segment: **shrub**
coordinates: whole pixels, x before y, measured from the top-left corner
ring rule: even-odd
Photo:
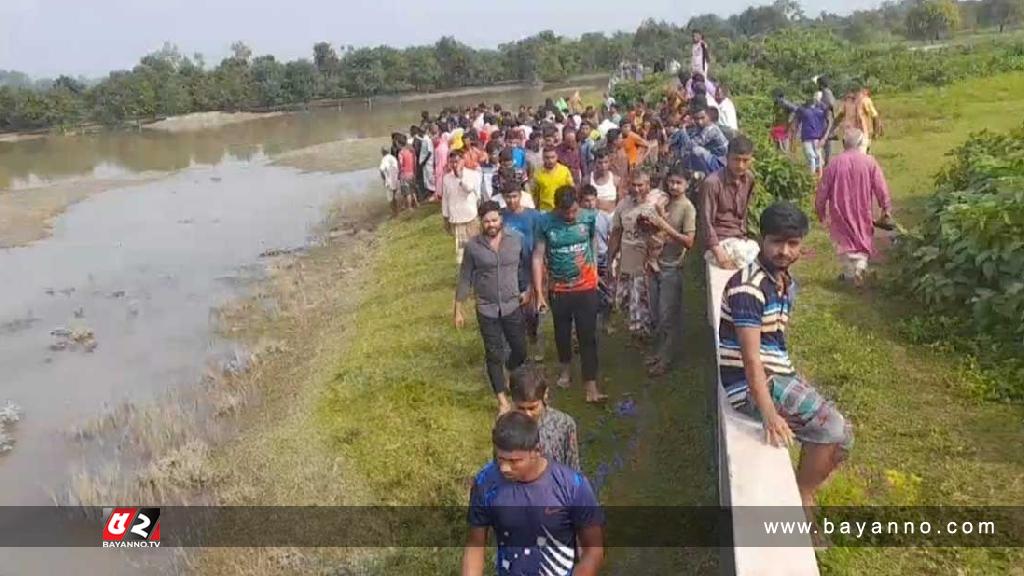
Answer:
[[[901,244],[897,251],[898,273],[894,278],[895,286],[911,295],[925,306],[929,313],[959,319],[960,335],[971,339],[976,348],[1009,360],[999,368],[1004,375],[989,393],[1001,399],[1024,400],[1024,233],[1024,131],[1023,127],[1008,134],[978,133],[951,153],[953,160],[936,178],[937,190],[928,203],[926,217],[917,234]]]

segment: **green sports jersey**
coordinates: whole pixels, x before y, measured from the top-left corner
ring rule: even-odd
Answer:
[[[537,221],[536,238],[542,238],[546,245],[546,258],[551,290],[555,292],[577,292],[598,289],[598,274],[594,250],[594,239],[596,231],[596,211],[580,209],[574,222],[567,222],[553,212],[545,214]]]

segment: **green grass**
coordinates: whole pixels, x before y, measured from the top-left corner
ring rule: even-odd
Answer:
[[[484,371],[483,350],[473,321],[461,332],[451,326],[451,308],[456,272],[451,238],[444,234],[436,208],[426,208],[381,226],[378,243],[359,282],[345,284],[332,277],[304,283],[324,287],[329,302],[348,294],[357,305],[327,305],[322,328],[307,330],[309,346],[292,346],[298,367],[279,371],[288,381],[276,386],[282,398],[267,403],[265,432],[235,443],[240,456],[231,461],[242,503],[465,505],[471,476],[490,458],[489,434],[495,408]],[[834,280],[838,272],[826,235],[817,229],[808,242],[815,252],[798,266],[802,288],[793,324],[792,343],[797,366],[835,398],[856,425],[856,444],[850,460],[821,494],[824,505],[1007,505],[1024,503],[1024,414],[1020,407],[982,402],[974,392],[981,375],[968,361],[942,348],[909,344],[899,324],[914,306],[875,291],[859,294],[840,289]],[[683,370],[654,381],[642,372],[640,351],[627,347],[623,332],[600,341],[602,386],[614,399],[606,409],[585,406],[580,388],[554,392],[554,404],[578,419],[585,473],[601,483],[600,497],[605,505],[696,505],[717,503],[712,409],[715,371],[698,256],[691,256],[685,298],[688,318]],[[1006,128],[1024,116],[1024,74],[980,80],[971,84],[879,99],[877,104],[887,121],[889,137],[878,141],[875,151],[887,170],[899,218],[908,223],[918,219],[933,175],[945,162],[944,154],[977,128]],[[1013,574],[1024,568],[1021,549],[886,549],[850,548],[826,550],[818,557],[825,575]],[[717,550],[611,549],[607,574],[709,574],[717,572]],[[461,550],[376,550],[358,560],[366,569],[354,573],[455,574]],[[618,416],[614,407],[629,395],[637,404],[635,417]],[[344,554],[316,551],[325,567],[343,563]],[[306,271],[340,266],[327,257]],[[283,417],[270,407],[289,406]],[[555,358],[550,337],[547,358]],[[545,366],[553,382],[554,365]]]
[[[348,343],[335,368],[315,420],[329,440],[324,458],[341,460],[380,504],[466,505],[471,477],[491,456],[489,434],[496,408],[484,371],[483,348],[473,320],[461,332],[452,328],[451,313],[456,270],[451,238],[444,234],[436,208],[425,208],[380,228],[381,247],[358,312],[349,326]],[[642,370],[642,352],[627,346],[623,331],[601,340],[601,385],[614,401],[604,408],[586,406],[579,386],[568,391],[552,390],[553,404],[578,419],[584,472],[600,486],[602,502],[608,505],[692,505],[717,503],[710,408],[714,365],[703,315],[703,286],[692,282],[686,298],[698,319],[688,335],[687,370],[652,382]],[[610,551],[610,574],[631,574],[654,567],[667,572],[701,574],[715,569],[716,551],[614,550]],[[387,573],[453,573],[460,556],[460,550],[433,551],[401,550],[389,557],[382,568]],[[548,381],[553,382],[557,371],[549,318],[546,327]],[[629,398],[636,402],[636,416],[619,416],[615,404]]]
[[[855,424],[856,445],[847,466],[841,470],[822,494],[823,505],[1020,505],[1024,498],[1024,411],[1018,406],[982,402],[976,392],[983,375],[969,359],[951,353],[949,347],[914,345],[900,326],[913,315],[914,305],[873,289],[861,294],[842,289],[835,280],[839,270],[825,232],[814,230],[808,243],[814,252],[797,266],[802,288],[791,332],[796,365],[829,392]],[[896,217],[909,225],[921,220],[934,175],[947,161],[945,154],[975,130],[1004,130],[1024,119],[1024,75],[1006,75],[954,86],[877,99],[877,105],[887,124],[888,137],[878,140],[874,152],[884,167],[892,191]],[[819,555],[823,574],[1005,574],[1024,569],[1022,549],[889,549],[855,548],[829,550]]]

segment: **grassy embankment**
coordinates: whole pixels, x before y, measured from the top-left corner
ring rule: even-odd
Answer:
[[[276,374],[285,390],[272,393],[265,406],[287,405],[275,424],[259,426],[239,440],[221,462],[221,474],[227,479],[220,491],[233,503],[346,505],[359,504],[464,506],[470,477],[490,457],[489,432],[495,410],[483,369],[483,350],[473,323],[459,333],[450,324],[455,269],[450,238],[443,233],[437,208],[430,207],[382,226],[361,282],[344,282],[343,291],[362,294],[345,305],[333,305],[304,332],[292,326],[291,333],[314,344],[308,362]],[[623,336],[602,340],[603,385],[616,402],[630,398],[636,402],[635,415],[618,415],[615,402],[604,409],[584,406],[581,390],[553,391],[555,405],[579,418],[585,471],[602,486],[602,501],[619,504],[695,504],[715,502],[707,380],[713,373],[705,361],[700,368],[652,382],[643,374],[640,352],[627,348]],[[370,564],[387,573],[452,573],[460,555],[456,548],[442,552],[400,551]],[[695,554],[615,554],[622,566],[654,562],[698,574],[715,562],[713,554],[706,551]],[[255,555],[247,560],[213,554],[205,567],[231,573],[273,561]],[[702,287],[694,283],[686,296],[693,306],[702,306]],[[330,257],[314,254],[306,275],[319,276],[317,259]],[[699,339],[699,330],[692,331],[691,341]]]
[[[309,303],[251,326],[244,332],[273,335],[289,353],[263,368],[260,379],[268,394],[249,427],[220,457],[217,468],[221,484],[213,489],[227,503],[346,505],[466,505],[471,476],[490,458],[489,434],[495,408],[483,367],[483,350],[473,319],[462,332],[453,328],[451,316],[456,269],[451,238],[444,233],[436,205],[383,224],[367,257],[343,257],[323,248],[298,261],[302,270],[288,283],[291,301],[300,293]],[[717,502],[709,409],[713,363],[703,317],[704,287],[694,281],[687,290],[687,301],[697,318],[688,335],[687,370],[653,382],[644,375],[641,351],[628,348],[622,331],[601,341],[602,387],[613,397],[607,408],[585,406],[581,389],[551,391],[555,405],[578,418],[585,471],[600,488],[603,503],[623,505],[691,505]],[[430,574],[455,573],[461,549],[378,551],[362,554],[323,550],[316,553],[255,550],[244,554],[214,550],[201,559],[202,573],[256,573],[270,566],[300,573],[316,567],[350,564],[372,573]],[[612,551],[612,573],[634,574],[640,565],[677,573],[702,574],[714,569],[716,552],[628,551]],[[332,287],[339,259],[362,272],[344,276]],[[546,369],[553,383],[556,370],[553,342],[549,335]]]
[[[839,271],[825,233],[819,227],[809,241],[816,254],[799,265],[802,289],[791,336],[797,366],[831,393],[856,424],[856,445],[849,464],[823,492],[823,505],[1020,505],[1024,500],[1024,414],[1021,407],[984,402],[976,392],[981,375],[969,360],[944,348],[912,344],[905,327],[916,306],[874,289],[859,295],[840,288],[835,279]],[[979,129],[1003,130],[1019,124],[1024,115],[1024,74],[979,79],[968,84],[879,98],[877,104],[887,123],[888,137],[878,140],[874,152],[884,167],[893,194],[896,217],[908,225],[920,220],[934,174],[948,161],[944,154]],[[824,574],[1008,574],[1024,570],[1022,549],[905,549],[850,548],[828,550],[819,556]]]
[[[277,375],[270,385],[282,388],[266,402],[273,422],[244,435],[222,462],[229,502],[272,504],[464,504],[469,476],[489,457],[488,432],[494,413],[482,366],[482,350],[473,325],[458,333],[451,327],[450,312],[455,270],[449,238],[442,233],[436,210],[427,209],[384,225],[358,279],[332,289],[351,296],[346,305],[332,305],[313,323],[292,331],[295,338],[314,344],[302,362]],[[809,242],[816,253],[799,266],[803,286],[792,332],[797,365],[833,395],[857,425],[857,445],[851,460],[822,495],[824,505],[1020,504],[1024,490],[1023,431],[1020,408],[979,401],[971,385],[982,377],[965,361],[942,350],[911,344],[900,328],[913,307],[878,291],[856,294],[840,289],[834,280],[837,270],[826,236],[816,229]],[[605,503],[693,504],[715,501],[708,377],[712,376],[702,319],[689,327],[686,371],[652,383],[641,373],[638,354],[618,336],[602,341],[603,385],[618,402],[630,392],[638,407],[635,417],[618,415],[614,404],[603,410],[581,405],[581,391],[555,392],[555,404],[579,418],[586,473],[600,482]],[[897,217],[912,223],[931,188],[930,177],[945,161],[943,153],[980,127],[1002,128],[1024,115],[1024,75],[981,80],[969,85],[878,99],[891,134],[875,148],[893,187]],[[1020,550],[858,549],[830,549],[819,556],[825,574],[1008,574],[1021,566]],[[255,551],[241,560],[207,557],[207,574],[271,568],[296,572],[343,563],[341,554],[323,551],[303,562],[295,553]],[[375,552],[359,556],[380,573],[453,573],[458,549]],[[700,574],[714,571],[712,554],[650,556],[615,549],[610,573],[650,573],[651,565]],[[695,318],[703,319],[702,286],[691,281],[686,297]],[[319,267],[315,258],[305,265],[315,272]]]

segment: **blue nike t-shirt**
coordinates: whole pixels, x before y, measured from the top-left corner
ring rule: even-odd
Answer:
[[[576,556],[576,532],[584,527],[604,524],[605,518],[588,480],[581,474],[565,466],[549,461],[547,468],[537,480],[529,483],[521,483],[508,480],[502,475],[496,463],[492,461],[477,474],[471,493],[468,520],[471,526],[493,528],[498,544],[495,572],[500,576],[535,576],[539,575],[570,576],[573,572]]]

